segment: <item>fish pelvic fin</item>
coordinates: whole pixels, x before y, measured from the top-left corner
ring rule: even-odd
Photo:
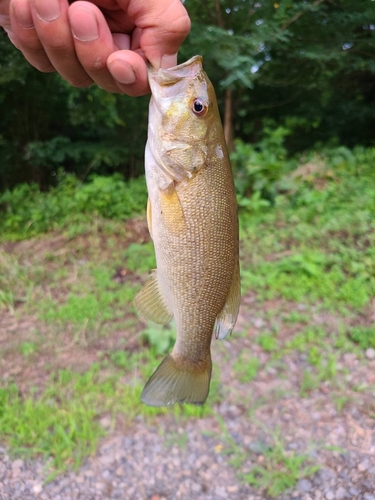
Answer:
[[[214,331],[216,339],[222,340],[226,337],[228,333],[231,333],[235,325],[239,310],[241,297],[240,273],[239,264],[237,262],[232,281],[225,305],[218,315],[215,322]]]
[[[211,357],[205,362],[195,366],[190,362],[188,363],[170,354],[162,362],[148,381],[143,389],[141,397],[142,402],[150,406],[168,406],[177,403],[183,403],[201,405],[206,401],[209,391],[212,368],[212,364]]]
[[[167,303],[160,289],[156,269],[151,274],[148,281],[136,296],[134,300],[134,306],[140,316],[155,323],[163,325],[169,323],[173,316],[172,312],[169,308]]]

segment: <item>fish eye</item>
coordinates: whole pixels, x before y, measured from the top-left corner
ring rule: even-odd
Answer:
[[[201,99],[199,98],[195,98],[192,104],[192,110],[195,115],[199,116],[203,116],[207,113],[208,109],[208,107],[205,102]]]

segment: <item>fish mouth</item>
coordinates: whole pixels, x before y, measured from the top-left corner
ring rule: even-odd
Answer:
[[[168,86],[173,85],[177,83],[181,80],[186,78],[193,77],[200,72],[203,68],[203,59],[201,55],[196,55],[191,58],[187,61],[173,67],[166,69],[160,68],[157,70],[148,63],[148,74],[150,83],[153,79],[159,86]]]

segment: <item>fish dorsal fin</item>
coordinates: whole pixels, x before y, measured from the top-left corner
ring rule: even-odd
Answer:
[[[134,300],[134,305],[137,311],[140,316],[155,323],[163,325],[170,322],[173,316],[173,314],[169,308],[165,299],[160,289],[157,276],[157,272],[155,269],[144,286],[136,296]]]
[[[236,321],[239,309],[241,296],[240,279],[239,264],[237,264],[234,272],[231,286],[228,293],[226,302],[223,308],[217,316],[214,328],[215,337],[220,340],[225,338],[228,333],[231,333]]]

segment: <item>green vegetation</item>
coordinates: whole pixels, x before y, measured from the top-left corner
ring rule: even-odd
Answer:
[[[373,144],[374,117],[373,106],[375,63],[373,57],[374,38],[372,1],[366,0],[343,0],[336,2],[295,0],[291,2],[220,1],[208,0],[203,4],[197,0],[187,0],[185,4],[192,21],[192,32],[180,49],[180,61],[202,53],[206,70],[216,89],[220,108],[228,128],[229,145],[237,138],[237,149],[251,160],[247,166],[240,162],[239,169],[245,168],[250,176],[257,177],[257,186],[271,198],[274,194],[274,180],[283,169],[285,159],[307,149],[320,150],[324,146],[342,144],[352,148],[356,145],[369,146]],[[84,89],[72,88],[55,74],[42,74],[30,66],[8,40],[6,33],[0,30],[0,102],[4,111],[0,123],[0,192],[24,182],[34,182],[42,189],[58,184],[59,169],[73,173],[83,180],[91,173],[109,176],[116,172],[130,179],[143,173],[143,158],[147,124],[148,96],[136,99],[121,95],[107,93],[96,87]],[[248,189],[249,179],[241,179],[241,189]],[[269,131],[275,128],[279,133],[269,138]],[[269,152],[270,138],[274,149]],[[277,145],[279,154],[274,154]]]
[[[141,414],[145,419],[172,412],[175,418],[194,418],[206,416],[211,413],[211,406],[217,397],[217,372],[213,384],[209,401],[204,408],[180,405],[170,410],[166,408],[154,408],[143,405],[139,399],[146,378],[150,373],[150,366],[155,365],[155,361],[160,362],[152,353],[130,355],[124,351],[116,351],[111,353],[108,360],[92,364],[89,370],[81,373],[66,369],[53,372],[42,392],[37,388],[31,387],[26,396],[21,394],[17,384],[11,383],[0,389],[0,435],[10,445],[12,452],[26,456],[43,455],[50,460],[48,466],[51,472],[49,479],[68,468],[77,468],[85,457],[94,452],[99,440],[110,429],[105,429],[100,422],[101,415],[109,415],[112,423],[111,427],[115,426],[116,416],[121,414],[129,423]]]
[[[239,357],[235,362],[233,366],[234,371],[238,374],[239,380],[243,383],[251,382],[256,376],[260,367],[260,362],[258,358],[250,356],[246,353],[242,353]]]
[[[223,453],[229,456],[231,464],[237,469],[241,470],[244,466],[249,472],[241,472],[240,476],[244,481],[257,488],[263,491],[272,497],[276,497],[285,491],[295,486],[299,479],[313,475],[320,467],[312,464],[312,458],[307,454],[298,454],[293,451],[287,449],[286,444],[282,439],[278,430],[273,432],[265,428],[261,423],[259,426],[259,434],[265,431],[271,444],[267,445],[263,440],[253,444],[254,452],[245,451],[230,434],[224,421],[219,416],[218,420],[221,432],[220,437],[224,442]]]
[[[244,290],[253,289],[264,299],[271,299],[277,296],[297,302],[321,303],[324,307],[345,310],[360,308],[366,305],[375,292],[375,284],[373,215],[375,208],[372,187],[375,181],[374,170],[370,167],[374,160],[374,150],[357,150],[352,152],[342,148],[321,153],[318,164],[312,157],[290,174],[280,178],[280,183],[284,178],[291,183],[288,196],[282,193],[281,186],[273,207],[264,208],[258,216],[251,210],[245,211],[241,220],[242,228],[244,262],[242,272]],[[330,171],[330,176],[325,175]]]
[[[147,198],[145,182],[143,176],[126,184],[119,174],[110,177],[100,176],[93,176],[89,182],[83,183],[73,175],[67,174],[61,174],[58,185],[47,192],[40,192],[36,184],[20,184],[11,191],[6,191],[0,195],[0,206],[4,207],[4,211],[0,211],[0,238],[4,240],[13,240],[29,238],[54,229],[68,228],[71,236],[86,230],[89,219],[104,218],[126,219],[135,214],[143,212]]]
[[[375,326],[369,327],[354,327],[349,331],[349,335],[352,340],[356,343],[363,349],[371,348],[375,348]]]
[[[253,467],[250,472],[244,475],[244,480],[255,487],[266,491],[266,493],[272,497],[276,497],[286,490],[295,486],[298,480],[305,477],[309,477],[319,470],[319,466],[313,465],[310,457],[304,454],[299,455],[294,452],[286,450],[284,444],[281,439],[275,437],[275,443],[269,448],[264,448],[261,458],[260,464]]]

